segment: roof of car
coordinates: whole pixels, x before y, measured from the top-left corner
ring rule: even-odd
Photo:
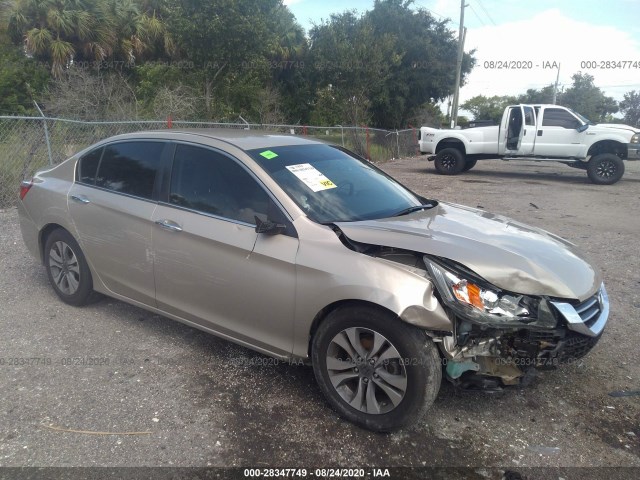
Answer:
[[[223,141],[244,150],[248,150],[280,146],[314,144],[319,144],[323,142],[303,136],[271,132],[260,130],[230,129],[218,128],[189,129],[175,129],[143,131],[118,136],[118,139],[131,138],[147,138],[151,137],[162,138],[169,140],[186,139],[190,136],[195,137],[203,137]]]

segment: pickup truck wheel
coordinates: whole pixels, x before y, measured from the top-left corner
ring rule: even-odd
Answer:
[[[587,173],[589,178],[593,183],[601,185],[610,185],[619,181],[623,176],[625,168],[623,160],[614,154],[608,153],[604,153],[592,157],[588,163],[587,168]]]
[[[463,171],[465,164],[464,154],[459,150],[455,148],[446,148],[437,153],[434,164],[437,173],[444,175],[457,175]]]
[[[467,159],[462,170],[462,172],[466,172],[470,170],[476,165],[477,161],[478,160],[471,160]]]
[[[386,432],[417,423],[435,399],[441,383],[442,369],[437,349],[425,332],[398,319],[390,313],[366,306],[345,306],[332,312],[320,325],[312,340],[312,363],[316,379],[329,404],[343,417],[360,426],[375,431]]]

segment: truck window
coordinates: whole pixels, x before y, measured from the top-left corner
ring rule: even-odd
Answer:
[[[525,125],[531,126],[535,126],[535,118],[533,108],[529,106],[524,106],[524,108]]]
[[[570,129],[576,129],[580,124],[578,119],[565,110],[557,108],[546,108],[543,113],[543,117],[542,126],[555,126]]]

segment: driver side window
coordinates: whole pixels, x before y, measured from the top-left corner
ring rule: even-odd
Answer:
[[[249,173],[234,160],[213,150],[195,146],[181,144],[176,147],[171,179],[169,203],[186,208],[228,219],[255,225],[255,215],[262,220],[267,220],[272,201],[267,193]]]
[[[555,126],[570,129],[576,129],[581,123],[575,117],[565,110],[557,108],[546,108],[543,114],[542,126]]]

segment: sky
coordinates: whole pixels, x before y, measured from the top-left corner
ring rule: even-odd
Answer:
[[[578,71],[594,76],[596,85],[608,95],[620,101],[626,91],[640,90],[640,0],[466,0],[465,17],[466,35],[465,52],[475,49],[476,65],[460,92],[460,103],[476,95],[511,95],[523,93],[529,88],[540,88],[555,82],[558,70],[554,65],[560,65],[559,90],[571,86],[571,76]],[[361,14],[373,7],[373,0],[351,0],[347,2],[336,0],[284,0],[306,31],[314,24],[346,9],[355,9]],[[427,8],[439,20],[450,20],[449,27],[457,34],[460,16],[460,0],[415,0],[414,6]],[[493,62],[521,62],[522,69],[499,69]]]

